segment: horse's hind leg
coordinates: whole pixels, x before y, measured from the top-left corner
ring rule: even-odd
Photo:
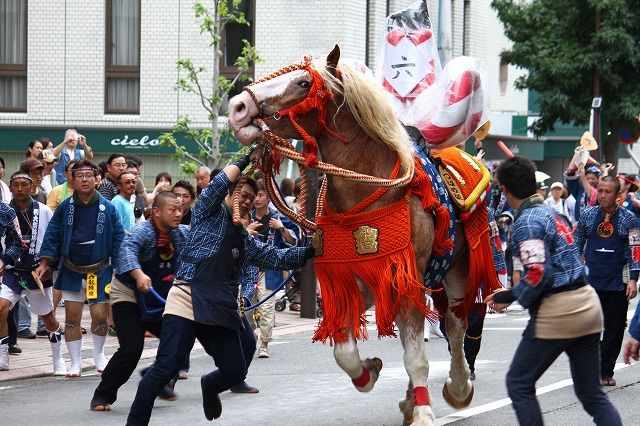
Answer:
[[[410,379],[409,389],[406,400],[400,404],[405,416],[405,423],[418,426],[434,425],[435,417],[431,408],[431,404],[426,384],[429,371],[429,364],[424,349],[423,333],[424,327],[424,317],[417,309],[412,308],[405,316],[397,321],[400,332],[400,336],[404,350],[404,365]]]
[[[361,361],[356,341],[350,333],[348,340],[344,342],[335,344],[334,349],[334,356],[337,363],[350,377],[355,387],[361,392],[367,392],[372,389],[379,376],[380,371],[382,367],[382,361],[378,358],[368,359]]]
[[[453,269],[449,271],[445,279],[445,289],[448,300],[448,308],[445,317],[445,325],[450,346],[451,358],[449,376],[444,386],[443,393],[445,399],[453,408],[462,408],[469,405],[473,396],[473,386],[469,377],[470,372],[465,357],[463,344],[466,330],[466,319],[457,317],[451,309],[461,303],[465,295],[468,269],[465,261],[456,263]]]

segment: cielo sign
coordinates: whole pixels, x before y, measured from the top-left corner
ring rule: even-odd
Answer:
[[[124,134],[123,138],[115,138],[110,141],[110,144],[115,147],[122,147],[125,149],[147,149],[151,147],[159,146],[160,142],[157,138],[153,138],[146,134],[139,138],[133,137],[129,138],[129,134]]]

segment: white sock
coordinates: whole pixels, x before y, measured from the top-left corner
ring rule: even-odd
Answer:
[[[61,327],[57,331],[50,333],[49,339],[51,344],[53,364],[54,368],[54,375],[66,375],[67,372],[65,363],[61,353],[62,341],[63,336]]]
[[[9,337],[5,337],[1,339],[0,340],[0,371],[7,370],[9,369],[8,338]]]
[[[72,375],[80,376],[82,369],[82,340],[70,341],[65,339],[67,348],[71,359],[71,365],[68,371],[68,375],[74,376]]]
[[[107,360],[104,354],[104,345],[106,340],[106,336],[100,336],[92,333],[93,347],[93,356],[95,364],[96,369],[98,372],[102,372],[106,368]]]

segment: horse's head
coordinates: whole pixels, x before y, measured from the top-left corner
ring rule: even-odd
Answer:
[[[316,64],[306,57],[303,62],[285,67],[265,77],[246,87],[242,93],[232,98],[229,103],[229,123],[241,144],[249,145],[262,135],[262,131],[255,123],[256,119],[263,119],[273,132],[286,139],[308,139],[304,136],[315,135],[325,128],[328,104],[333,96],[326,85],[324,76],[335,76],[340,54],[337,44],[327,58],[325,70],[315,69]]]

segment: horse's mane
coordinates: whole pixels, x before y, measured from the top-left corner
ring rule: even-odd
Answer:
[[[314,60],[314,65],[324,79],[327,87],[332,93],[341,95],[354,117],[359,126],[373,139],[385,144],[390,150],[397,152],[401,160],[401,164],[405,170],[409,167],[413,156],[413,149],[407,133],[397,118],[392,106],[382,88],[350,65],[345,63],[339,63],[338,68],[341,80],[333,76],[326,68],[326,62],[322,60]]]

